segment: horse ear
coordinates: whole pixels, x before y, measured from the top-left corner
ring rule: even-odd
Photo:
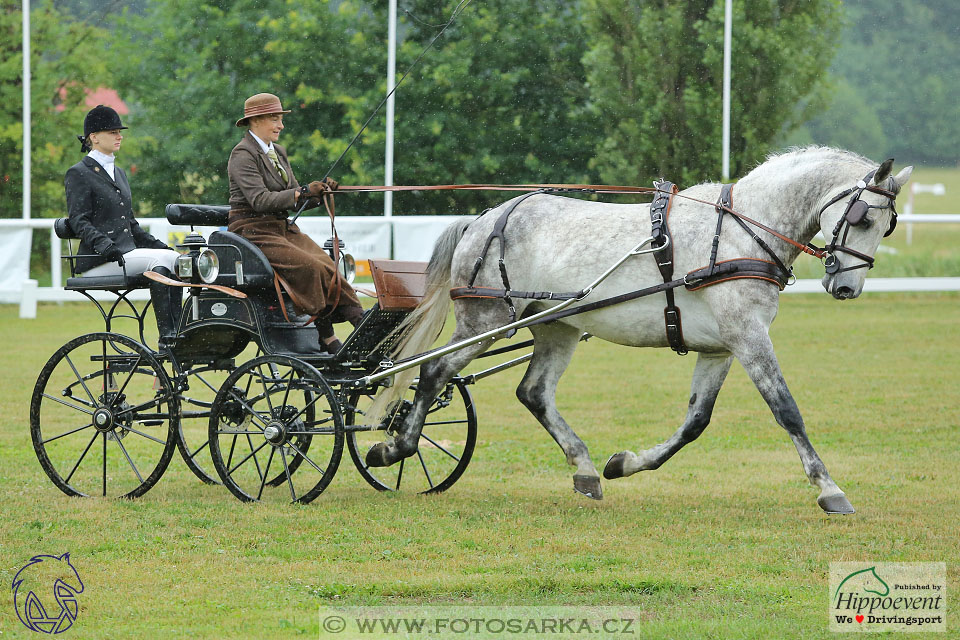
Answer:
[[[913,170],[913,166],[908,166],[901,170],[894,178],[899,187],[901,187],[906,184],[909,180]]]
[[[894,158],[889,158],[882,163],[875,173],[873,179],[873,184],[879,184],[888,178],[892,169]]]

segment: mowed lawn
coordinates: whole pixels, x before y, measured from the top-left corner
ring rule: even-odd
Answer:
[[[633,638],[826,638],[828,631],[828,569],[831,561],[947,562],[949,593],[956,593],[960,508],[960,392],[960,295],[871,294],[843,304],[822,295],[784,295],[772,332],[782,367],[807,423],[810,439],[858,512],[851,516],[825,516],[814,502],[818,492],[805,481],[798,456],[738,363],[734,364],[707,432],[658,470],[604,483],[605,499],[596,503],[572,492],[571,469],[550,437],[513,397],[522,367],[484,380],[472,388],[479,412],[479,442],[470,469],[450,491],[440,496],[377,493],[362,482],[346,457],[334,482],[314,503],[305,506],[241,504],[220,487],[202,485],[176,457],[159,485],[139,501],[66,498],[43,475],[29,440],[28,409],[34,381],[45,360],[70,337],[100,328],[97,313],[87,305],[41,305],[38,320],[18,320],[16,306],[0,306],[3,345],[0,360],[0,578],[8,587],[0,613],[0,637],[34,637],[16,618],[9,584],[32,555],[69,553],[85,584],[78,621],[64,638],[316,638],[319,606],[384,604],[571,605],[628,605],[639,620]],[[582,344],[560,386],[560,409],[589,446],[598,467],[616,450],[648,448],[670,436],[684,416],[695,355],[681,358],[666,350],[632,350],[594,340]],[[955,634],[960,614],[948,605],[947,626]]]

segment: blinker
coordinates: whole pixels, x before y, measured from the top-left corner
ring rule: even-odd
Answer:
[[[847,209],[846,216],[847,222],[852,226],[859,225],[864,219],[869,208],[868,204],[861,200],[857,200]]]

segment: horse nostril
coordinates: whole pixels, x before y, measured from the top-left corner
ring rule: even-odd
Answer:
[[[854,294],[853,288],[846,286],[839,286],[836,290],[837,296],[841,298],[852,298]]]

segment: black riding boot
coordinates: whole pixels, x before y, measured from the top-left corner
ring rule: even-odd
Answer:
[[[182,293],[180,287],[169,286],[161,283],[151,281],[149,287],[159,335],[159,347],[167,346],[172,344],[178,332],[182,303]],[[161,266],[152,270],[167,277],[173,277],[169,271]]]

